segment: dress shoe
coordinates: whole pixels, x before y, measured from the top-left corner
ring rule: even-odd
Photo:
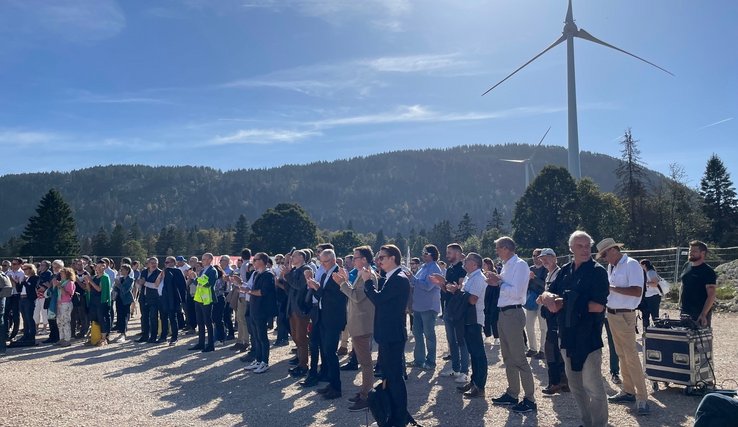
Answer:
[[[358,369],[358,364],[349,362],[340,367],[340,370],[343,371],[357,371]]]
[[[147,342],[147,343],[152,344],[157,344],[158,342],[158,340],[154,339],[149,339]]]
[[[177,344],[178,343],[178,339],[174,339],[170,340],[168,345],[171,346],[173,346]]]
[[[297,348],[292,348],[291,350],[290,348],[290,353],[295,354],[297,353]]]
[[[194,346],[190,347],[189,346],[188,351],[194,351],[203,350],[205,347],[201,345],[196,345]]]
[[[526,352],[525,356],[527,357],[531,357],[535,356],[538,352],[530,349]]]
[[[202,353],[213,352],[214,350],[214,345],[210,345],[208,346],[207,346],[201,351]]]
[[[343,356],[348,354],[348,349],[345,347],[340,347],[337,352],[338,357],[339,356]]]
[[[465,393],[471,390],[474,386],[474,384],[470,382],[462,386],[458,386],[456,387],[457,391],[461,393]]]
[[[298,357],[294,357],[288,361],[288,364],[292,366],[295,366],[299,364],[299,359]]]
[[[470,399],[480,397],[484,397],[484,391],[480,389],[475,385],[472,385],[472,386],[468,391],[463,393],[464,398]]]
[[[285,339],[281,339],[275,341],[272,347],[279,347],[286,346],[289,344],[287,340]]]
[[[316,375],[308,375],[308,377],[303,381],[299,383],[299,385],[306,388],[315,386],[319,383],[318,378]]]
[[[339,398],[343,395],[340,391],[335,390],[331,388],[329,391],[323,394],[324,399],[329,400],[331,400]]]
[[[148,341],[148,337],[142,336],[137,340],[136,341],[136,342],[141,343],[149,342]]]
[[[239,360],[242,362],[246,363],[250,363],[254,361],[255,360],[255,356],[253,354],[249,353],[248,353],[245,355],[240,357]]]
[[[302,368],[298,366],[298,367],[293,368],[289,373],[293,378],[300,378],[305,376],[308,374],[308,370],[306,368]]]
[[[560,392],[562,388],[561,385],[549,385],[541,391],[544,394],[548,395],[552,395],[556,394]]]
[[[231,350],[235,351],[239,351],[246,346],[242,343],[235,343],[231,348]]]
[[[442,360],[446,361],[451,360],[451,355],[445,355],[447,356],[443,356],[442,359]]]
[[[349,402],[354,403],[359,402],[357,401],[361,400],[360,393],[356,393],[355,396],[352,397],[348,399]]]
[[[160,338],[157,340],[156,341],[157,344],[161,344],[167,342],[167,338],[165,337],[161,338]]]
[[[326,387],[318,389],[315,391],[319,394],[325,394],[331,390],[333,389],[329,386],[326,386]]]
[[[355,401],[353,405],[348,408],[350,412],[358,412],[366,409],[369,407],[368,402],[368,400],[359,398],[357,401]]]

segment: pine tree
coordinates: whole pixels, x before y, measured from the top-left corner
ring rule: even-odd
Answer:
[[[718,243],[724,243],[731,237],[731,233],[735,228],[736,212],[738,212],[738,201],[732,181],[722,161],[717,155],[713,154],[707,164],[705,172],[700,184],[699,192],[703,199],[703,210],[710,223],[710,241]]]
[[[98,230],[97,235],[93,236],[91,246],[93,253],[98,256],[105,256],[109,255],[109,244],[110,242],[109,237],[105,229],[101,226]]]
[[[107,255],[114,256],[123,256],[123,248],[126,238],[126,234],[121,224],[116,224],[111,233],[110,238]]]
[[[501,232],[503,231],[504,221],[502,215],[497,208],[494,208],[490,221],[489,220],[487,224],[486,229],[495,229]]]
[[[443,255],[445,252],[446,246],[454,241],[451,224],[448,220],[442,220],[442,221],[434,225],[428,236],[428,241],[436,246]],[[462,244],[462,241],[456,242]]]
[[[472,236],[476,234],[476,227],[473,223],[468,212],[467,211],[462,218],[457,227],[457,231],[455,237],[456,241],[462,243],[468,239]]]
[[[25,243],[22,249],[23,254],[32,255],[67,257],[78,256],[80,247],[77,236],[75,220],[71,208],[63,199],[60,193],[52,188],[42,198],[36,210],[36,214],[29,219],[21,238]]]
[[[621,152],[621,161],[615,171],[618,180],[617,193],[623,200],[627,210],[628,220],[626,234],[623,238],[631,246],[640,247],[640,240],[643,234],[643,227],[645,216],[645,202],[648,195],[647,186],[647,179],[645,166],[640,156],[640,151],[637,146],[638,140],[633,139],[630,127],[625,133],[620,143],[622,147]]]
[[[231,252],[234,254],[240,254],[243,249],[247,247],[250,233],[250,227],[245,215],[240,214],[234,228],[233,242],[231,248]]]
[[[382,229],[381,229],[377,232],[376,237],[374,243],[372,246],[374,252],[378,252],[380,250],[381,246],[385,245],[387,242],[386,238]]]

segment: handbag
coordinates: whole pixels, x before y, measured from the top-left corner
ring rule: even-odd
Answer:
[[[534,311],[538,309],[538,305],[536,301],[539,295],[534,291],[528,289],[527,294],[526,301],[524,305],[525,310]]]
[[[659,278],[658,287],[663,297],[669,293],[671,287],[670,283],[666,280],[660,277]]]
[[[239,296],[239,290],[237,287],[233,287],[233,288],[228,294],[226,297],[226,301],[230,307],[234,310],[238,310]]]

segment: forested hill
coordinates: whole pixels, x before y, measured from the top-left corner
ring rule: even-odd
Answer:
[[[455,224],[467,211],[478,227],[483,227],[496,207],[509,222],[515,202],[524,190],[524,171],[522,165],[498,160],[528,158],[533,148],[529,145],[507,144],[494,146],[480,145],[449,148],[391,152],[364,157],[303,165],[287,165],[271,169],[222,171],[204,167],[153,167],[138,165],[101,166],[64,173],[38,173],[0,176],[0,204],[3,208],[0,240],[19,235],[43,195],[52,187],[57,188],[74,210],[79,233],[83,235],[94,234],[101,225],[109,230],[118,221],[126,226],[137,222],[143,231],[154,232],[167,225],[182,227],[230,227],[242,212],[252,222],[267,209],[281,202],[297,202],[306,209],[322,229],[342,229],[351,220],[355,230],[362,232],[382,230],[387,234],[425,229],[446,218]],[[614,172],[619,160],[606,155],[582,152],[582,172],[599,184],[604,191],[613,191],[616,180]],[[537,172],[547,164],[566,166],[567,153],[564,147],[542,147],[536,154],[534,165]],[[658,181],[660,175],[650,172],[652,182]]]

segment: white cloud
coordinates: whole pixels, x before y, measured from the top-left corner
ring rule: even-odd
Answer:
[[[211,143],[215,145],[234,144],[260,144],[283,143],[291,143],[312,136],[320,135],[320,132],[312,131],[299,131],[275,129],[248,129],[244,130],[240,130],[232,134],[224,136],[218,136],[212,139]]]
[[[15,0],[4,2],[0,9],[2,32],[18,39],[29,39],[39,41],[39,39],[55,38],[78,43],[86,43],[99,41],[115,36],[126,27],[126,18],[122,11],[114,0],[96,0],[92,1],[78,0],[51,0],[21,1]]]
[[[164,99],[141,96],[135,94],[131,95],[127,94],[119,95],[105,95],[95,94],[88,91],[70,91],[72,94],[71,102],[102,104],[169,104],[172,103]]]
[[[319,18],[334,25],[343,25],[358,20],[370,23],[381,30],[397,32],[403,29],[402,20],[412,9],[410,0],[247,0],[240,2],[241,7],[248,9],[258,8],[281,12],[285,10],[294,10],[306,16]]]
[[[422,72],[456,68],[469,64],[467,61],[460,60],[458,54],[441,54],[439,55],[418,55],[387,57],[383,57],[360,61],[359,64],[365,65],[376,71],[383,72],[392,72],[405,73]]]
[[[37,131],[30,131],[6,129],[0,129],[0,144],[8,144],[25,145],[45,143],[61,139],[60,135],[53,133]]]

